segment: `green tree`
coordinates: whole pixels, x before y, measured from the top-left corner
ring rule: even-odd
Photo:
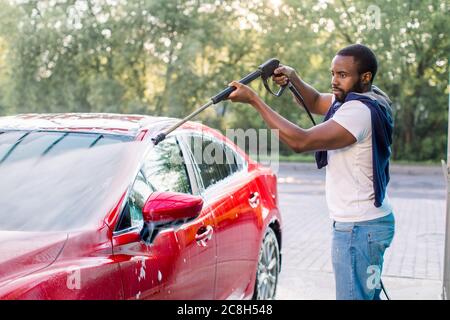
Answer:
[[[0,114],[27,112],[104,112],[137,113],[182,117],[207,101],[209,97],[221,90],[232,80],[240,78],[271,57],[277,57],[284,63],[293,66],[305,80],[322,92],[330,91],[330,63],[336,52],[346,45],[357,42],[363,43],[374,49],[379,61],[379,70],[375,83],[389,94],[393,101],[395,124],[393,153],[395,159],[418,160],[439,159],[444,157],[446,145],[448,52],[450,48],[448,16],[450,4],[436,0],[418,1],[376,0],[369,3],[359,0],[348,2],[341,0],[301,1],[291,0],[241,1],[237,0],[215,1],[148,0],[126,1],[81,0],[15,1],[0,0]],[[225,101],[201,114],[197,119],[222,130],[229,128],[265,128],[265,123],[252,107]],[[288,92],[278,99],[267,93],[259,80],[250,85],[273,107],[284,116],[304,127],[310,127],[311,123],[305,112],[297,107]],[[293,153],[284,145],[280,145],[284,154]]]

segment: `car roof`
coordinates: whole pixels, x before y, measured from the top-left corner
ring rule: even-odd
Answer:
[[[136,137],[141,131],[147,131],[150,133],[156,133],[161,131],[176,123],[179,119],[172,118],[132,114],[98,113],[59,113],[37,114],[29,113],[31,114],[22,114],[11,116],[0,117],[0,130],[40,130],[71,131],[101,133],[105,133],[132,136]],[[187,122],[181,128],[202,129],[204,131],[207,127],[197,123],[191,122]]]

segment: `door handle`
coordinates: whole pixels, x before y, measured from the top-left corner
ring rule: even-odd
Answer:
[[[200,228],[195,236],[195,239],[198,245],[204,247],[206,247],[209,240],[211,240],[213,233],[213,227],[210,225],[206,226],[203,226]]]
[[[258,192],[254,192],[250,194],[249,200],[248,200],[250,205],[252,208],[256,208],[259,204],[260,199],[259,194]]]

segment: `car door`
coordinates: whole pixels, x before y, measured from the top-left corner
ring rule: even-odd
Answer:
[[[227,229],[221,227],[222,217],[217,216],[218,234],[218,258],[221,262],[221,267],[217,269],[216,282],[217,286],[216,295],[217,298],[243,298],[249,286],[251,286],[252,277],[255,272],[255,260],[257,256],[259,240],[257,236],[258,214],[260,211],[260,196],[254,182],[248,172],[246,162],[225,143],[220,143],[225,153],[226,163],[223,165],[229,167],[230,171],[226,180],[229,192],[232,197],[235,215],[232,222],[232,226]]]
[[[235,174],[243,170],[243,164],[238,165],[235,159],[227,161],[227,155],[225,151],[223,142],[212,136],[191,132],[186,139],[192,154],[203,185],[202,194],[207,204],[213,212],[216,227],[217,249],[216,290],[215,298],[221,299],[242,297],[249,282],[249,275],[254,271],[249,256],[249,250],[245,241],[248,236],[244,235],[246,220],[253,219],[253,209],[247,204],[250,193],[249,187]],[[248,199],[243,202],[243,198]]]
[[[224,148],[227,155],[227,161],[231,167],[232,173],[230,180],[231,190],[235,204],[236,209],[239,215],[239,227],[241,230],[241,250],[240,248],[241,257],[246,263],[245,271],[247,280],[249,274],[254,272],[253,267],[258,255],[260,243],[259,235],[262,223],[261,219],[262,215],[261,196],[256,181],[255,176],[256,172],[251,172],[241,156],[225,143]]]
[[[216,243],[214,221],[212,212],[209,207],[205,205],[198,217],[190,221],[160,228],[159,233],[155,238],[156,243],[162,237],[168,241],[166,256],[171,259],[171,268],[170,272],[162,276],[164,284],[164,298],[173,299],[212,299],[214,295]],[[186,161],[186,152],[175,137],[169,137],[154,147],[145,160],[142,169],[147,180],[156,191],[171,191],[198,195],[199,191],[192,167],[191,161]]]
[[[166,273],[171,267],[171,258],[168,254],[173,243],[167,239],[153,243],[151,247],[141,239],[140,233],[144,225],[142,213],[142,209],[146,200],[153,190],[147,182],[141,170],[137,176],[130,190],[128,198],[119,218],[118,222],[113,233],[113,245],[114,259],[119,263],[121,272],[124,296],[125,299],[161,299],[164,295],[164,283],[161,278],[162,272]]]

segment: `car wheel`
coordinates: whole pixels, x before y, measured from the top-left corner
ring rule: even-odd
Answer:
[[[253,299],[260,300],[265,300],[274,299],[275,297],[280,267],[280,258],[279,245],[274,231],[269,227],[266,232],[263,239],[259,254]]]

